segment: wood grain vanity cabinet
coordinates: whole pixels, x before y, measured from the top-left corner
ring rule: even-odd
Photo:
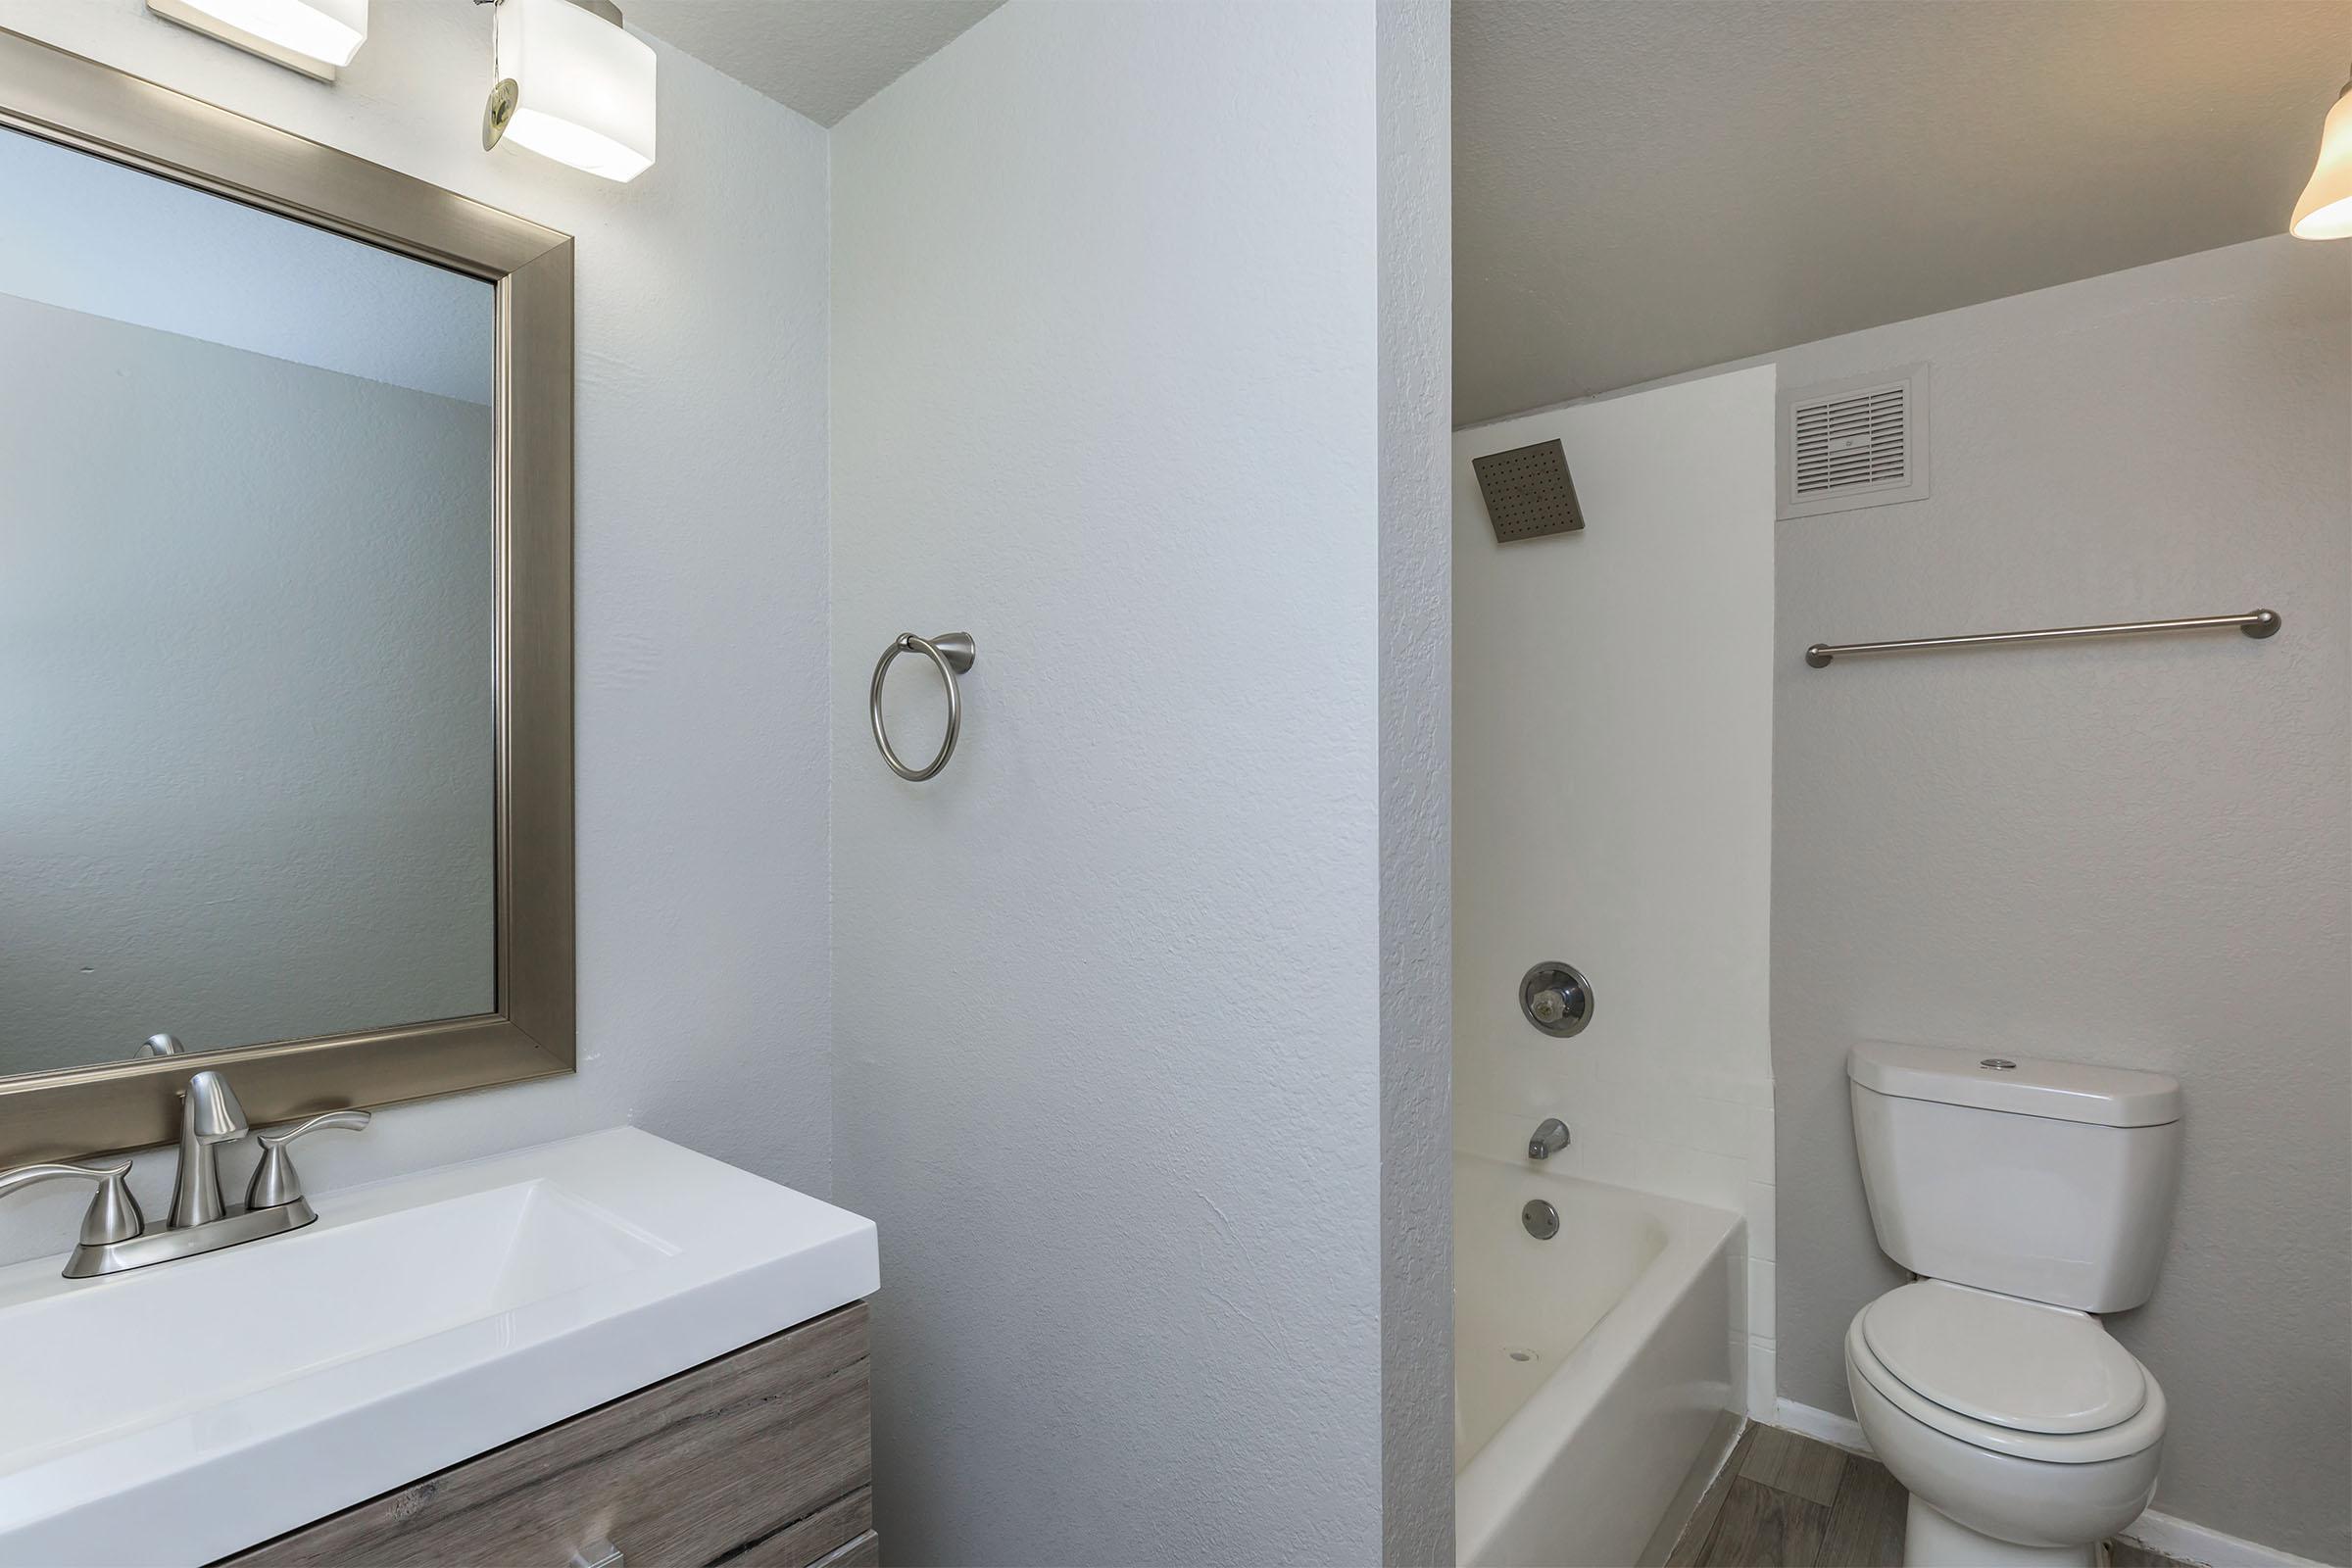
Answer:
[[[598,1542],[609,1543],[630,1568],[681,1568],[723,1563],[732,1568],[849,1568],[880,1561],[871,1512],[867,1307],[858,1301],[222,1561],[224,1568],[565,1568]]]

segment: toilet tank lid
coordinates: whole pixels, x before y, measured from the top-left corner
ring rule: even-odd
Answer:
[[[2180,1085],[2172,1077],[2150,1072],[2007,1055],[1992,1053],[1884,1042],[1862,1042],[1849,1053],[1848,1077],[1857,1085],[1883,1095],[2113,1127],[2156,1126],[2178,1121],[2181,1114]]]

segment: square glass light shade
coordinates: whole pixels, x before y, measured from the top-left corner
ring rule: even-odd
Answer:
[[[2290,233],[2306,239],[2331,239],[2352,236],[2352,87],[2348,87],[2326,118],[2319,156],[2313,174],[2294,211],[2290,223]]]
[[[632,180],[654,162],[656,147],[656,57],[651,47],[616,24],[567,0],[499,0],[496,14],[495,70],[497,77],[516,82],[516,106],[503,138],[576,168],[618,181]]]
[[[185,9],[307,59],[336,67],[348,66],[368,36],[368,0],[181,0]]]

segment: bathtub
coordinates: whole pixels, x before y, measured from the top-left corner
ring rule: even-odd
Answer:
[[[1670,1528],[1717,1465],[1737,1424],[1730,1311],[1742,1234],[1739,1215],[1548,1172],[1534,1165],[1457,1153],[1454,1190],[1456,1386],[1457,1560],[1464,1565],[1549,1565],[1601,1568],[1658,1561],[1671,1544]],[[1553,1204],[1561,1227],[1553,1240],[1537,1241],[1522,1228],[1521,1208],[1536,1197]]]

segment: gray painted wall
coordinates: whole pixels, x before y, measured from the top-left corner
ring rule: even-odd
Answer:
[[[1372,6],[1005,6],[848,117],[834,129],[833,630],[837,1198],[880,1222],[884,1285],[875,1306],[876,1490],[898,1561],[1370,1563],[1382,1556],[1384,1481],[1427,1503],[1427,1485],[1383,1475],[1383,1133],[1442,1160],[1444,1132],[1407,1115],[1383,1125],[1382,590],[1401,590],[1442,636],[1443,571],[1425,556],[1383,584],[1382,247],[1389,238],[1433,266],[1443,212],[1380,211],[1379,53]],[[959,750],[940,779],[907,786],[885,772],[865,728],[868,672],[893,634],[956,628],[977,637]],[[1387,452],[1428,510],[1387,518],[1399,545],[1446,521],[1429,488],[1445,448],[1408,384]],[[941,723],[936,676],[902,660],[888,709],[908,749],[929,747]],[[1440,1332],[1443,1229],[1419,1223],[1405,1279],[1423,1334]],[[1445,881],[1426,861],[1404,879],[1437,906],[1408,950],[1443,936]],[[1435,751],[1394,753],[1400,788],[1434,788]],[[1389,1218],[1434,1208],[1441,1177],[1416,1183]],[[1406,652],[1412,679],[1443,670],[1426,639]],[[1411,1451],[1444,1466],[1447,1440],[1411,1432]],[[1428,329],[1391,339],[1434,369]],[[1444,1028],[1425,1000],[1398,1029]]]
[[[433,3],[382,5],[369,42],[332,89],[146,15],[141,0],[0,0],[0,24],[412,173],[576,236],[575,548],[580,1062],[576,1076],[385,1109],[365,1137],[317,1141],[303,1168],[320,1190],[629,1122],[821,1197],[830,1190],[830,1031],[826,980],[826,147],[822,129],[694,59],[660,45],[662,160],[637,181],[619,186],[508,146],[485,156],[477,139],[488,9]],[[72,1235],[83,1199],[61,1187],[21,1194],[0,1207],[0,1261],[57,1251]],[[142,1155],[134,1181],[151,1207],[170,1187],[169,1155]]]
[[[0,1074],[129,1056],[147,1034],[168,1029],[198,1050],[466,1015],[495,1006],[493,869],[495,554],[494,423],[489,408],[0,293]]]
[[[1932,367],[1933,499],[1779,526],[1773,1021],[1778,1098],[1780,1385],[1784,1397],[1847,1412],[1839,1339],[1853,1311],[1902,1277],[1875,1249],[1853,1156],[1842,1060],[1857,1038],[1893,1038],[2153,1068],[2180,1075],[2187,1095],[2186,1161],[2172,1250],[2154,1300],[2112,1325],[2166,1388],[2172,1413],[2157,1509],[2330,1563],[2352,1558],[2352,1254],[2344,1226],[2352,1100],[2352,788],[2347,781],[2347,588],[2352,569],[2352,309],[2347,248],[2278,237],[1802,347],[1778,356],[1784,388],[1926,359]],[[1804,667],[1805,643],[2251,610],[2281,612],[2282,634],[2259,644],[2229,634]]]

